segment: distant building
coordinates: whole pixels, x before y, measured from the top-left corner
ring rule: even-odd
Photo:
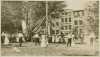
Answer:
[[[66,36],[69,32],[73,32],[78,35],[77,36],[81,34],[83,29],[82,28],[83,27],[83,20],[84,18],[83,17],[84,17],[84,10],[72,10],[72,9],[64,9],[60,14],[60,16],[59,19],[56,20],[59,20],[59,32],[63,32]],[[60,20],[59,19],[60,19]]]
[[[64,33],[65,34],[67,34],[73,30],[73,11],[70,9],[67,9],[63,10],[63,11],[60,15],[60,23],[61,21],[60,26],[60,31]]]
[[[83,32],[82,29],[83,31],[83,26],[84,14],[84,10],[75,10],[74,12],[73,10],[73,14],[74,18],[73,16],[74,24],[74,32],[77,36],[79,38]]]
[[[53,18],[55,19],[51,19],[51,20],[53,24],[50,24],[50,28],[51,30],[50,31],[51,35],[59,35],[61,32],[65,34],[66,35],[71,32],[75,32],[73,33],[77,34],[78,37],[82,32],[83,28],[83,21],[84,17],[83,19],[84,15],[84,10],[77,10],[67,9],[63,9],[65,10],[61,10],[60,14],[59,12],[60,16],[58,17]],[[43,28],[42,27],[42,29],[43,29]]]

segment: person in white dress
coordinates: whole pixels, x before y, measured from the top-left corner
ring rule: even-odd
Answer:
[[[46,47],[47,46],[46,41],[47,43],[46,39],[46,35],[42,34],[41,37],[41,47]]]
[[[5,32],[2,32],[1,35],[1,43],[4,43],[5,36]]]
[[[55,37],[56,36],[52,35],[52,40],[53,44],[55,41]]]
[[[75,38],[75,36],[72,32],[71,38],[72,36],[72,46],[76,45],[75,44],[74,36]]]
[[[4,44],[7,45],[9,44],[8,34],[6,32],[4,35],[5,37]]]

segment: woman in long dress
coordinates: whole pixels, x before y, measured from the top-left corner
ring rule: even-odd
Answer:
[[[41,47],[46,47],[46,37],[47,36],[43,35],[42,35],[41,39],[42,37],[41,42]]]
[[[3,31],[1,34],[1,43],[4,43],[5,35],[5,33]]]
[[[6,34],[5,33],[5,37],[4,44],[6,45],[10,44],[9,43],[8,35]]]

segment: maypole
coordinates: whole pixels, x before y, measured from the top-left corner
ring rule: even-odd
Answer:
[[[50,25],[48,17],[48,1],[46,0],[46,23],[47,33],[50,37]]]
[[[46,26],[45,31],[45,35],[42,35],[41,46],[42,47],[47,47],[48,43],[48,25],[49,27],[48,22],[48,1],[46,0],[46,5],[45,3],[46,7]]]
[[[46,47],[48,43],[48,1],[46,0]]]

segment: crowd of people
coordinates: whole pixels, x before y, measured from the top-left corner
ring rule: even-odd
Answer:
[[[15,42],[19,43],[20,48],[21,47],[23,42],[27,41],[25,39],[25,38],[24,34],[22,32],[18,32],[18,33],[11,35],[13,36],[8,35],[10,34],[6,32],[2,32],[1,35],[1,43],[5,45],[9,45],[9,43],[11,43]],[[34,42],[36,46],[39,45],[41,45],[41,47],[46,47],[47,46],[49,41],[47,37],[49,36],[45,35],[41,35],[43,34],[39,35],[38,33],[36,33],[32,36],[32,40],[31,38],[32,42]],[[60,43],[65,42],[68,47],[71,47],[72,45],[72,43],[75,39],[75,35],[71,33],[70,33],[67,35],[66,36],[62,33],[57,37],[59,38],[58,41]],[[92,38],[96,38],[94,36],[92,37],[90,37],[90,42],[92,46],[93,44],[94,39]],[[54,38],[56,37],[51,37],[52,39]],[[53,42],[52,40],[50,41]]]
[[[19,43],[20,48],[22,46],[22,42],[25,41],[23,33],[19,32],[15,35],[13,33],[12,35],[6,32],[2,32],[1,35],[1,43],[5,45],[9,45],[11,43],[15,42]]]

